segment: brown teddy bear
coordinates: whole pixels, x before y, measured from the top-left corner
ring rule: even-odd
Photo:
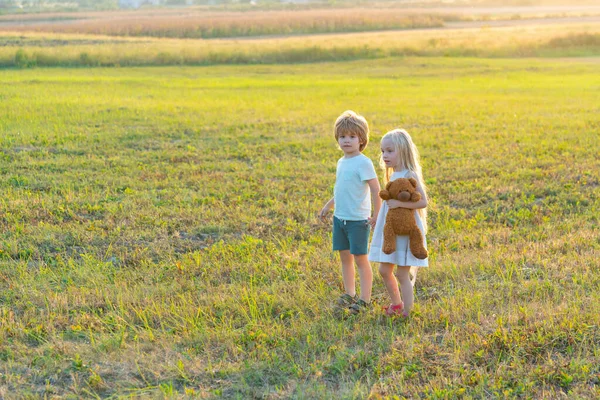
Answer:
[[[428,257],[428,253],[424,246],[422,234],[416,223],[413,209],[400,208],[388,209],[384,227],[384,234],[383,253],[390,254],[396,251],[396,235],[409,235],[410,252],[418,259],[424,259]],[[395,180],[388,182],[385,189],[380,191],[379,195],[383,200],[396,199],[405,202],[418,202],[421,198],[420,193],[416,191],[417,181],[413,178],[399,178]]]

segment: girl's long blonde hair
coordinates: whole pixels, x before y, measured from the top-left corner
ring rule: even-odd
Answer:
[[[381,140],[390,139],[395,147],[399,158],[400,165],[398,166],[400,170],[406,169],[415,173],[422,189],[427,197],[426,187],[423,179],[422,170],[420,163],[420,158],[418,150],[407,131],[403,129],[395,129],[386,133]],[[394,171],[394,167],[386,167],[381,154],[380,159],[380,165],[384,171],[384,178],[383,182],[384,186],[388,183],[390,178]],[[417,210],[422,221],[425,232],[427,232],[427,208]]]

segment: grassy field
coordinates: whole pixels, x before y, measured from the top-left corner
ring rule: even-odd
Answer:
[[[116,36],[133,36],[187,38],[212,38],[245,37],[269,35],[372,31],[390,29],[407,29],[442,26],[445,19],[458,19],[452,17],[415,10],[408,12],[401,10],[358,8],[325,10],[319,9],[277,11],[259,11],[231,12],[188,9],[113,12],[98,13],[48,14],[46,21],[43,15],[24,15],[20,17],[8,16],[0,17],[0,27],[9,30],[61,33],[96,34]],[[10,24],[6,27],[1,26],[3,22],[16,20],[28,23],[21,26]],[[59,18],[68,18],[66,23],[58,23]]]
[[[128,11],[30,14],[0,16],[0,67],[8,68],[61,67],[100,67],[249,64],[289,64],[383,58],[403,56],[446,57],[576,57],[600,55],[600,7],[583,4],[571,7],[543,5],[532,7],[492,7],[479,5],[467,7],[461,3],[455,7],[418,4],[407,8],[405,3],[384,2],[375,7],[309,8],[260,11],[207,8],[175,8]]]
[[[484,21],[489,23],[502,21],[559,19],[592,18],[597,22],[600,15],[600,6],[582,3],[566,5],[492,6],[479,2],[448,4],[425,2],[392,2],[374,2],[336,4],[262,4],[258,7],[241,4],[218,7],[145,8],[138,10],[130,10],[95,12],[73,12],[29,13],[0,15],[0,31],[5,32],[102,35],[122,37],[197,38],[207,39],[224,38],[249,38],[269,36],[323,34],[393,30],[404,30],[446,27],[453,22],[461,21],[465,22]],[[274,6],[278,9],[263,9]]]
[[[600,82],[597,59],[504,59],[395,57],[370,60],[302,65],[0,70],[1,193],[0,230],[0,395],[5,398],[78,397],[379,398],[394,395],[416,398],[562,397],[591,399],[600,396],[600,274],[599,270]],[[374,281],[375,310],[352,320],[334,318],[330,305],[342,290],[338,262],[330,247],[330,227],[317,221],[314,215],[332,194],[336,160],[341,156],[330,131],[336,116],[349,107],[365,115],[372,126],[372,141],[365,153],[376,162],[379,137],[394,126],[406,127],[420,147],[431,197],[429,242],[431,267],[418,275],[415,313],[408,322],[391,322],[380,315],[387,298],[380,278]]]
[[[93,35],[70,35],[50,33],[0,33],[0,67],[17,67],[21,68],[66,66],[70,67],[191,65],[305,63],[327,61],[343,61],[404,56],[445,57],[576,57],[600,55],[600,23],[536,25],[509,27],[484,27],[476,29],[425,30],[296,36],[287,36],[275,38],[200,40],[142,38],[122,38]]]

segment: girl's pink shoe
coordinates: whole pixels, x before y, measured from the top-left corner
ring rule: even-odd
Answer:
[[[405,304],[401,303],[397,305],[390,304],[388,307],[384,307],[384,311],[387,317],[392,317],[400,316],[407,317],[409,313],[404,312],[404,305]]]

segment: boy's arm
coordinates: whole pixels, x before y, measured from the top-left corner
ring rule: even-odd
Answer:
[[[380,209],[381,205],[381,199],[379,196],[380,187],[379,182],[377,178],[374,178],[367,181],[370,189],[371,195],[371,199],[373,206],[373,213],[371,218],[369,218],[369,224],[373,227],[375,226]]]
[[[321,210],[318,215],[321,220],[325,221],[327,215],[334,206],[334,197],[332,197],[324,206]]]

